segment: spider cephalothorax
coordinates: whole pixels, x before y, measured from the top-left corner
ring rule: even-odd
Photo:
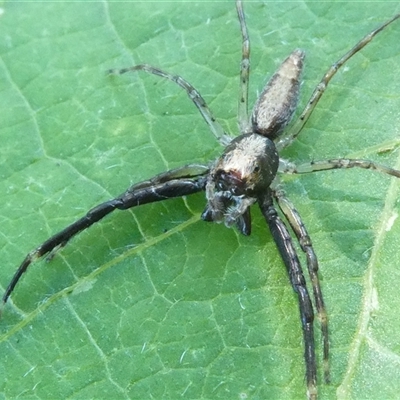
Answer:
[[[279,156],[273,142],[267,138],[255,133],[240,136],[232,140],[223,153],[214,164],[207,179],[206,190],[206,195],[208,202],[205,210],[202,215],[203,220],[218,222],[224,221],[226,226],[230,227],[235,223],[243,234],[250,234],[250,214],[249,207],[257,201],[257,196],[268,189],[275,177],[279,164]]]
[[[360,40],[354,47],[330,67],[317,86],[305,108],[298,119],[288,131],[284,131],[297,107],[301,73],[303,68],[304,52],[300,50],[293,51],[282,64],[265,87],[255,105],[250,119],[248,113],[248,92],[250,61],[250,45],[241,0],[236,4],[242,35],[242,56],[240,72],[240,86],[238,116],[240,135],[234,138],[227,134],[211,112],[199,92],[190,84],[182,78],[146,64],[110,71],[115,74],[141,70],[168,79],[183,88],[196,106],[218,141],[226,147],[217,161],[204,164],[191,164],[162,173],[150,179],[133,185],[120,195],[91,209],[84,216],[51,237],[26,256],[11,280],[3,297],[3,304],[5,304],[22,275],[33,261],[45,255],[51,255],[54,251],[67,244],[69,240],[116,209],[123,210],[149,203],[188,195],[205,190],[207,202],[202,218],[207,221],[223,222],[229,227],[236,224],[241,233],[248,235],[251,229],[250,206],[257,203],[275,242],[288,273],[290,282],[298,298],[301,324],[303,333],[307,391],[309,399],[317,399],[317,365],[315,353],[314,326],[314,312],[320,321],[323,343],[323,361],[325,381],[329,381],[329,353],[328,324],[322,292],[318,276],[318,262],[309,236],[301,217],[280,186],[278,174],[283,173],[302,174],[337,168],[354,168],[372,169],[400,178],[400,172],[367,160],[341,158],[311,162],[299,165],[279,157],[278,152],[293,142],[302,129],[335,73],[345,62],[372,40],[374,36],[400,16],[396,15]],[[311,296],[293,241],[295,236],[304,255],[312,289]],[[292,231],[292,235],[284,221],[285,219]]]

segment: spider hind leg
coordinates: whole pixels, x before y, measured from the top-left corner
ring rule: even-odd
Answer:
[[[377,28],[363,37],[360,41],[338,60],[331,65],[315,88],[304,109],[296,121],[284,135],[283,135],[276,144],[279,151],[291,144],[301,132],[316,106],[326,90],[331,80],[342,66],[351,58],[373,40],[375,36],[384,30],[390,24],[400,18],[400,14],[396,14]]]
[[[225,146],[231,141],[231,137],[227,134],[212,113],[203,97],[201,95],[191,84],[179,75],[174,75],[160,69],[147,64],[142,64],[120,69],[111,69],[107,72],[114,75],[119,74],[124,74],[128,72],[140,71],[144,71],[150,74],[156,75],[168,80],[176,84],[186,91],[187,95],[197,108],[205,121],[214,135],[220,143]]]

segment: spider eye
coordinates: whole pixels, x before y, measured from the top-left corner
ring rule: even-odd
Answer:
[[[243,195],[243,192],[241,188],[236,187],[232,187],[230,190],[232,194],[232,195],[236,196],[240,196]]]
[[[232,195],[236,196],[240,196],[244,194],[244,191],[246,187],[246,183],[239,175],[236,171],[230,171],[218,170],[214,178],[216,189],[223,192],[228,192]],[[228,193],[225,194],[228,195]]]

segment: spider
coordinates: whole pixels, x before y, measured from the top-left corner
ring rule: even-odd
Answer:
[[[132,71],[144,71],[171,81],[185,90],[218,141],[224,148],[221,156],[208,164],[191,164],[162,173],[148,180],[133,185],[120,195],[89,210],[87,214],[47,240],[26,256],[11,280],[2,298],[4,306],[21,277],[31,263],[43,256],[52,257],[56,251],[67,244],[75,235],[91,226],[116,209],[123,210],[148,203],[184,196],[204,191],[207,202],[201,218],[206,221],[223,223],[228,227],[235,225],[242,235],[251,235],[250,207],[257,203],[273,237],[288,273],[290,282],[298,298],[301,324],[305,349],[304,353],[306,374],[307,395],[311,399],[317,399],[317,364],[315,351],[314,318],[315,312],[320,322],[323,344],[323,365],[325,382],[329,382],[329,351],[328,320],[318,275],[318,261],[306,228],[298,212],[286,195],[279,178],[281,173],[300,174],[340,168],[357,168],[371,169],[400,178],[400,171],[367,160],[357,159],[331,159],[297,165],[280,157],[279,152],[290,145],[300,133],[333,76],[344,63],[365,46],[380,32],[400,16],[396,15],[360,40],[355,46],[329,68],[315,89],[305,108],[290,129],[286,129],[297,107],[305,52],[297,49],[293,51],[281,65],[264,88],[255,105],[249,118],[248,111],[248,90],[250,70],[250,43],[242,3],[238,0],[236,6],[242,37],[242,57],[240,67],[240,85],[238,111],[239,136],[231,137],[217,121],[199,92],[183,78],[146,64],[121,69],[109,70],[110,74],[122,74]],[[312,289],[311,297],[288,224],[305,255],[308,274]]]

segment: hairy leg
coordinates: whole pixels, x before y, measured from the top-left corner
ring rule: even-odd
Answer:
[[[160,69],[147,64],[142,64],[134,66],[120,69],[110,69],[107,73],[114,74],[122,74],[134,71],[144,71],[148,73],[162,77],[175,83],[186,91],[188,96],[198,109],[214,135],[220,143],[225,146],[229,143],[231,139],[218,122],[207,105],[204,99],[196,89],[188,82],[180,76],[171,74]]]
[[[365,36],[351,49],[338,60],[332,64],[314,90],[307,104],[299,117],[286,134],[280,138],[276,145],[279,151],[292,143],[299,134],[325,91],[329,83],[339,69],[343,65],[353,56],[367,45],[373,38],[390,24],[400,18],[400,14],[397,14],[388,20],[380,26]]]
[[[149,180],[141,182],[132,186],[119,196],[113,199],[100,204],[91,209],[84,216],[51,237],[27,255],[15,273],[8,286],[2,300],[4,306],[19,280],[30,264],[39,258],[49,254],[64,246],[76,235],[102,219],[116,209],[123,210],[149,203],[192,194],[204,190],[206,182],[206,176],[208,172],[208,166],[197,165],[189,165],[162,173]]]
[[[279,172],[294,174],[298,174],[309,173],[334,169],[359,168],[374,170],[383,173],[400,178],[400,171],[368,160],[338,158],[340,159],[333,159],[309,162],[298,165],[283,159],[280,159]]]
[[[279,207],[289,223],[295,234],[302,250],[306,256],[308,270],[313,289],[313,291],[318,317],[320,321],[323,341],[324,377],[326,382],[330,382],[329,361],[329,343],[328,320],[322,292],[318,274],[318,260],[312,245],[311,239],[301,218],[298,212],[292,203],[286,196],[283,190],[277,189],[274,194]]]
[[[302,326],[305,350],[304,354],[306,367],[306,375],[308,398],[314,400],[317,398],[317,372],[315,352],[314,331],[313,325],[314,317],[313,307],[306,284],[301,265],[295,250],[292,239],[286,226],[277,213],[273,205],[271,193],[267,193],[260,197],[258,201],[261,211],[267,222],[273,237],[287,270],[291,284],[298,297],[300,316]]]

